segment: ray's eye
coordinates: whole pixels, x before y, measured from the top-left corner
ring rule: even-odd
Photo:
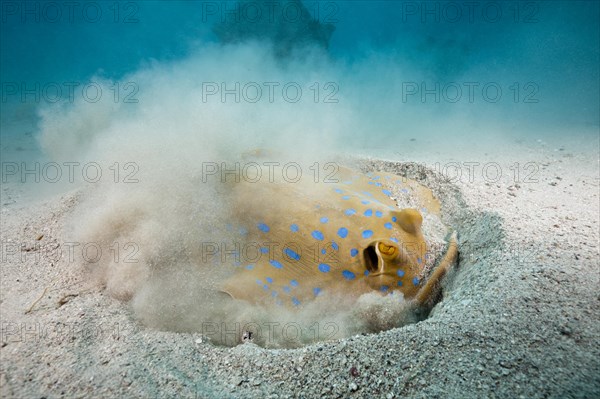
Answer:
[[[395,256],[396,254],[396,249],[394,246],[388,245],[382,242],[378,243],[378,248],[380,252],[384,255],[391,257]]]
[[[371,245],[367,247],[364,251],[364,256],[366,269],[370,272],[374,272],[378,270],[378,267],[379,259],[376,252],[375,247]]]

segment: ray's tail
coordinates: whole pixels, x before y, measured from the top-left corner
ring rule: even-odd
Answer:
[[[458,251],[457,234],[455,230],[451,236],[446,253],[432,273],[424,286],[418,292],[415,299],[419,306],[428,307],[433,305],[441,293],[441,281],[447,273],[456,262],[458,258]]]

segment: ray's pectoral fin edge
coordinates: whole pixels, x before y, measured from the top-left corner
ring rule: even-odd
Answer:
[[[458,257],[458,251],[457,234],[455,230],[451,236],[446,253],[432,273],[425,284],[418,292],[415,298],[417,305],[427,308],[432,306],[434,304],[441,293],[441,281],[452,267],[456,264]]]
[[[221,289],[217,291],[218,293],[216,294],[223,298],[234,299],[236,299],[235,298],[231,293],[224,289]]]

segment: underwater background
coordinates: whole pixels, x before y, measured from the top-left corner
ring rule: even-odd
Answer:
[[[329,91],[342,107],[350,101],[372,117],[371,128],[344,129],[342,141],[358,148],[378,147],[377,142],[431,132],[460,139],[460,133],[478,129],[478,137],[485,137],[487,131],[499,131],[519,137],[597,133],[599,124],[599,3],[595,1],[446,2],[380,1],[262,1],[101,1],[97,2],[3,1],[1,30],[2,136],[24,133],[14,123],[38,124],[39,109],[53,103],[69,103],[69,85],[76,81],[75,98],[86,83],[103,78],[114,82],[156,64],[167,65],[195,56],[210,57],[207,47],[252,40],[274,48],[282,66],[300,44],[312,44],[324,50],[329,63],[333,63],[329,80],[320,82],[323,98]],[[110,96],[119,91],[119,101],[140,98],[146,88],[139,81],[130,86],[112,90]],[[308,82],[312,67],[302,67],[285,76]],[[306,98],[317,94],[307,83],[303,93]],[[185,78],[203,81],[202,70]],[[227,62],[244,63],[243,56]],[[427,110],[425,119],[419,110]]]

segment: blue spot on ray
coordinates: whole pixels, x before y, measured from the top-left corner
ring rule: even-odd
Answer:
[[[322,217],[320,220],[321,224],[322,222],[323,224],[328,222],[328,218],[326,217]]]
[[[364,212],[364,216],[369,217],[371,217],[373,213],[373,210],[372,209],[368,209]]]
[[[299,230],[299,228],[297,224],[291,224],[290,226],[290,230],[293,232],[298,232]]]
[[[368,200],[362,200],[361,203],[366,205],[370,203]]]
[[[366,239],[367,238],[369,238],[373,236],[373,231],[371,230],[366,230],[362,232],[362,237]]]
[[[350,209],[345,210],[345,212],[344,213],[349,216],[351,216],[355,214],[356,212],[356,210],[350,208]]]
[[[397,238],[393,237],[391,237],[390,240],[396,243],[399,243],[399,240]]]
[[[335,192],[340,194],[343,193],[343,190],[339,189],[340,188],[335,188],[334,190]]]
[[[331,244],[332,248],[337,251],[338,249],[339,251],[339,247],[337,243],[333,241]]]
[[[326,273],[330,271],[330,266],[324,263],[320,263],[318,267],[319,271]]]
[[[385,292],[387,292],[389,290],[389,286],[385,285],[383,285],[380,287],[380,291]]]
[[[278,269],[284,268],[283,267],[283,265],[279,262],[276,260],[271,260],[269,261],[271,265]]]
[[[323,233],[317,230],[316,230],[311,233],[312,237],[316,239],[317,240],[321,241],[325,238],[324,237]]]
[[[252,264],[250,264],[245,267],[247,270],[252,270],[254,267],[254,265]]]
[[[346,238],[348,234],[348,229],[344,227],[342,227],[338,230],[337,234],[342,238]]]
[[[313,293],[316,297],[317,296],[320,294],[321,290],[322,289],[318,287],[314,287],[316,288],[313,288]]]
[[[289,248],[286,248],[285,250],[285,254],[291,258],[297,261],[301,260],[300,259],[300,255],[294,251]]]
[[[341,197],[342,200],[349,200],[350,198],[350,196],[346,196],[348,195]]]
[[[269,284],[272,284],[273,283],[273,279],[270,277],[266,277],[265,281],[266,280]]]
[[[376,211],[375,213],[376,217],[381,218],[383,215],[384,214],[380,211]]]
[[[397,281],[397,285],[400,286],[404,285],[403,284],[402,281]]]
[[[355,278],[355,274],[352,272],[348,270],[344,270],[342,273],[343,277],[348,280],[354,280]]]
[[[298,286],[298,282],[296,280],[292,280],[291,279],[290,284],[292,287],[296,287]]]
[[[353,249],[352,248],[350,252],[351,256],[351,257],[355,257],[358,253],[358,250],[354,248]]]
[[[258,227],[259,230],[266,233],[270,231],[270,227],[267,225],[263,223],[258,223],[257,227]]]
[[[392,222],[397,222],[397,219],[394,215],[392,218]]]
[[[283,288],[284,292],[289,293],[290,291],[290,287],[288,286],[284,286]]]
[[[399,270],[398,269],[397,274],[399,277],[403,277],[405,274],[406,273],[402,270]]]
[[[419,285],[420,280],[419,279],[418,277],[414,277],[412,281],[415,286]]]
[[[392,229],[392,224],[388,222],[384,224],[384,227],[387,229]]]
[[[299,306],[300,305],[300,301],[296,298],[294,297],[293,296],[292,301],[295,306]]]
[[[270,250],[266,247],[261,247],[260,250],[261,253],[268,253],[269,251]]]

